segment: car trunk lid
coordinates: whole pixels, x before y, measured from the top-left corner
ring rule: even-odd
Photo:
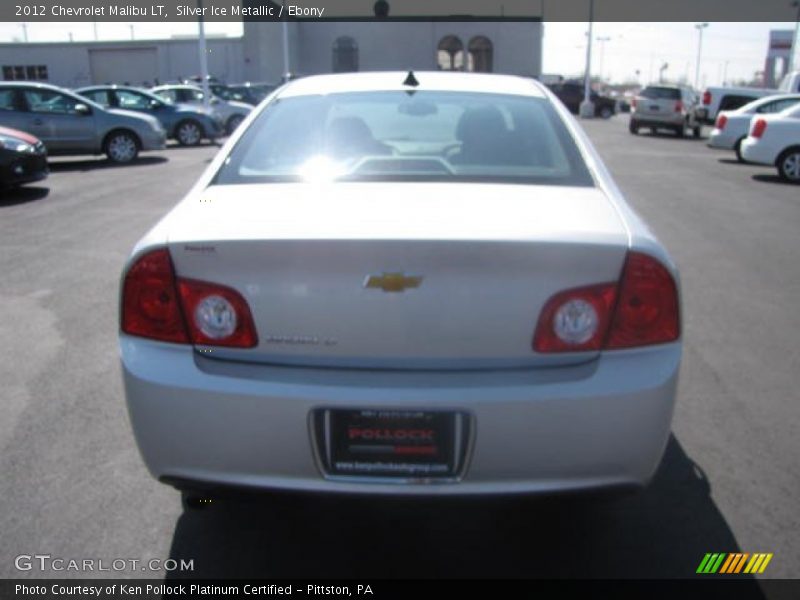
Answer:
[[[341,183],[333,185],[287,184],[212,186],[172,213],[169,223],[169,247],[178,276],[223,284],[241,292],[251,308],[260,342],[253,349],[215,349],[211,357],[272,363],[361,368],[503,368],[580,362],[594,357],[594,353],[548,356],[534,354],[531,343],[538,316],[546,300],[560,290],[618,280],[628,245],[627,231],[613,205],[598,188],[578,187],[434,183]]]

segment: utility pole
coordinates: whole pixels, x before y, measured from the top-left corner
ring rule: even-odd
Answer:
[[[591,99],[591,61],[593,34],[594,0],[590,0],[589,19],[589,27],[587,39],[587,48],[585,74],[584,89],[584,98],[579,107],[579,113],[582,118],[590,118],[594,117],[594,105]]]
[[[290,70],[289,47],[289,37],[288,22],[285,15],[282,15],[282,37],[283,59],[283,81],[284,83],[288,81],[291,74]],[[285,0],[283,0],[283,13],[286,12]]]
[[[698,41],[697,60],[694,85],[695,89],[699,89],[700,81],[700,74],[701,54],[702,50],[703,32],[709,25],[708,21],[703,23],[695,24],[695,27],[698,31],[699,36]]]
[[[600,55],[598,63],[598,75],[601,82],[604,78],[603,70],[604,60],[604,55],[605,43],[611,41],[612,38],[609,36],[600,36],[595,39],[600,45]]]
[[[132,24],[129,25],[130,32],[130,36],[131,40],[135,40],[134,25]]]
[[[208,76],[207,51],[204,23],[202,0],[197,0],[198,14],[198,47],[200,67],[201,85],[203,92],[203,104],[206,110],[210,108],[211,97]]]
[[[26,23],[21,23],[21,26],[23,30],[23,36],[24,42],[28,42],[28,24]]]
[[[797,8],[797,11],[793,36],[788,65],[788,72],[791,72],[800,66],[796,62],[795,56],[798,50],[798,39],[800,27],[800,0],[793,0],[790,5]]]

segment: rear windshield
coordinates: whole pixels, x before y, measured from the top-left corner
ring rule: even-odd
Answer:
[[[272,101],[243,135],[218,173],[216,182],[222,184],[316,180],[379,181],[464,181],[531,183],[591,186],[593,181],[567,128],[548,100],[521,96],[457,92],[388,92],[360,92],[290,97]]]
[[[662,87],[648,86],[640,94],[641,97],[652,99],[661,99],[676,100],[681,98],[680,90],[675,88]]]

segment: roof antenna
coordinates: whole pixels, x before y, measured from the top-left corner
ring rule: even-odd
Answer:
[[[415,87],[419,86],[419,83],[414,74],[413,70],[409,70],[409,71],[403,85]]]

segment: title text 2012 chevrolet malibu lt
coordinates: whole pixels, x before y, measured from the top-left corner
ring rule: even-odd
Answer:
[[[227,143],[189,194],[138,243],[122,273],[120,354],[129,411],[141,454],[153,475],[186,491],[227,487],[392,494],[469,494],[555,491],[647,483],[660,461],[670,430],[681,352],[678,277],[668,254],[624,200],[584,133],[559,102],[534,80],[506,76],[438,73],[367,73],[310,77],[293,81],[273,94]]]

